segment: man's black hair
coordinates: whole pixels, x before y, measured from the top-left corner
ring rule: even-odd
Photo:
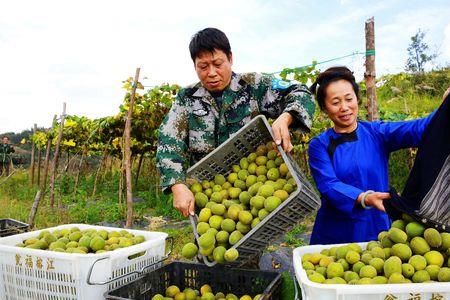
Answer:
[[[221,50],[230,58],[231,50],[230,44],[228,39],[224,33],[218,29],[214,28],[205,28],[205,29],[198,31],[192,38],[189,45],[190,54],[194,63],[197,56],[203,52],[212,52],[216,49]]]

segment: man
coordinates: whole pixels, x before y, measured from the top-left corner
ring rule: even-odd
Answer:
[[[194,196],[185,183],[187,168],[208,154],[257,115],[262,114],[274,119],[272,127],[276,143],[283,146],[284,150],[288,152],[292,150],[288,126],[309,132],[315,107],[311,94],[306,86],[293,84],[279,80],[272,76],[255,73],[239,74],[232,72],[233,57],[228,39],[222,31],[214,28],[207,28],[198,32],[192,37],[189,48],[194,67],[200,82],[180,90],[170,111],[160,127],[157,155],[157,165],[160,172],[163,191],[173,193],[173,206],[185,216],[194,213]]]
[[[9,137],[5,136],[2,139],[2,144],[0,147],[0,176],[2,175],[3,171],[4,168],[6,176],[10,175],[9,174],[9,170],[11,159],[10,154],[16,151],[14,149],[10,144],[9,146]]]

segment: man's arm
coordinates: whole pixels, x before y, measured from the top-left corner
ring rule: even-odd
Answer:
[[[160,183],[162,188],[165,193],[170,192],[168,188],[177,183],[184,183],[186,178],[185,169],[188,158],[188,148],[187,144],[188,132],[188,120],[189,116],[188,109],[181,95],[179,95],[174,102],[171,109],[163,121],[159,129],[159,134],[156,158],[157,167],[161,175]]]
[[[158,147],[156,157],[157,165],[160,175],[160,184],[164,193],[173,193],[173,206],[186,217],[189,213],[193,213],[195,201],[194,196],[185,183],[186,179],[186,165],[188,162],[188,141],[187,143],[189,129],[188,125],[189,119],[189,109],[183,98],[182,90],[178,95],[171,109],[161,125],[159,131]]]

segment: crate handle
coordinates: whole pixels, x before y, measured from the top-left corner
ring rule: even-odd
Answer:
[[[170,256],[173,250],[174,244],[174,238],[172,237],[167,237],[170,243],[170,249],[168,253],[163,257],[157,261],[149,265],[145,266],[138,271],[133,271],[129,273],[121,275],[121,276],[101,282],[92,282],[91,279],[93,269],[96,263],[98,263],[98,262],[109,258],[108,256],[100,258],[94,261],[89,270],[87,276],[87,281],[86,281],[88,285],[104,285],[118,280],[129,276],[133,274],[136,274],[141,275],[146,269],[151,267],[168,259]]]
[[[189,215],[189,219],[192,227],[195,238],[195,240],[198,240],[199,236],[199,235],[196,228],[195,222],[195,218],[197,218],[197,216],[191,215]],[[208,266],[209,267],[215,266],[218,263],[214,262],[210,262],[207,258],[207,257],[201,254],[200,255],[202,256],[204,264]]]
[[[299,289],[296,277],[294,276],[292,276],[293,281],[294,285],[295,294],[294,298],[295,297],[294,299],[296,300],[300,300],[302,298],[299,298],[299,293],[298,289]]]

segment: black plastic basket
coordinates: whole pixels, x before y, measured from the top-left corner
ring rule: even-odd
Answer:
[[[241,266],[258,256],[266,247],[288,231],[292,229],[295,225],[318,209],[320,205],[320,199],[310,183],[303,174],[300,168],[291,155],[284,152],[282,147],[278,146],[278,150],[292,175],[297,185],[297,189],[277,208],[273,211],[239,241],[232,247],[237,249],[239,253],[238,259],[234,262],[226,264],[233,266]],[[254,118],[234,135],[213,151],[189,169],[187,172],[188,177],[200,180],[210,180],[216,174],[221,174],[227,176],[231,171],[232,165],[239,164],[240,159],[247,156],[252,152],[262,143],[266,143],[274,140],[272,130],[265,117],[261,115]],[[199,236],[196,230],[197,216],[190,219],[194,222],[193,229],[195,238],[198,240]],[[203,257],[204,262],[209,266],[217,265],[217,262],[209,262],[206,257]]]
[[[225,294],[232,293],[240,297],[245,294],[253,296],[261,294],[261,300],[275,300],[280,299],[281,287],[281,276],[279,273],[268,271],[228,268],[220,265],[211,267],[201,264],[178,262],[172,262],[158,269],[154,270],[135,280],[122,286],[110,291],[104,294],[106,299],[123,300],[145,300],[149,299],[156,294],[164,294],[166,289],[172,285],[177,285],[182,291],[186,288],[191,288],[199,290],[202,285],[206,284],[210,285],[214,293],[221,292]]]
[[[4,237],[12,235],[21,233],[26,232],[29,230],[29,225],[25,223],[12,219],[7,218],[9,219],[0,219],[0,237]]]

